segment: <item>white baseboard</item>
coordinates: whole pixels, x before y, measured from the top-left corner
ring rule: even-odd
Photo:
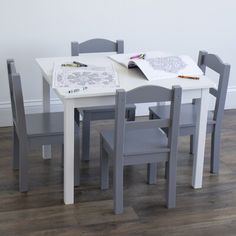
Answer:
[[[236,109],[236,86],[232,86],[228,88],[227,96],[226,100],[225,109]]]
[[[3,127],[12,126],[12,120],[11,103],[9,102],[1,102],[0,105],[0,127]],[[24,103],[25,109],[25,113],[39,113],[43,112],[42,102],[43,101],[39,99],[37,100],[26,100]],[[51,111],[55,112],[58,111],[63,111],[63,106],[61,102],[58,98],[54,98],[52,99],[51,100]]]
[[[11,126],[12,124],[12,120],[11,105],[10,101],[6,101],[8,102],[0,102],[0,127],[4,127]],[[25,101],[25,112],[28,113],[37,113],[42,112],[42,100],[38,99],[39,100],[29,100]],[[228,90],[226,102],[225,107],[225,109],[236,109],[236,86],[230,86]],[[63,111],[63,106],[59,99],[58,98],[54,98],[52,99],[51,100],[51,111]],[[137,115],[139,116],[143,115],[147,115],[147,107],[151,105],[150,104],[147,104],[143,105],[139,105],[137,108]]]

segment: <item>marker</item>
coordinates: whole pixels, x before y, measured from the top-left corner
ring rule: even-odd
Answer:
[[[192,76],[179,75],[178,78],[190,79],[194,80],[198,80],[201,78]]]
[[[81,67],[79,65],[75,64],[61,64],[62,67]]]
[[[139,54],[137,55],[131,56],[130,59],[145,59],[145,54]]]
[[[89,65],[84,64],[79,62],[73,61],[73,63],[80,66],[81,67],[87,67]]]
[[[73,63],[63,64],[60,66],[65,67],[87,67],[87,65],[79,62],[75,62],[75,60]]]
[[[79,89],[75,89],[73,90],[69,90],[68,93],[72,93],[79,92],[81,90]]]
[[[80,92],[82,89],[83,91],[88,89],[88,87],[86,86],[80,89],[79,88],[77,89],[69,90],[68,93],[73,93]]]

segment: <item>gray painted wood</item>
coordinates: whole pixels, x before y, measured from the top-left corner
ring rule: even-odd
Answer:
[[[221,128],[223,116],[229,78],[230,70],[230,65],[223,62],[217,55],[213,54],[209,54],[205,51],[200,51],[199,54],[198,65],[205,74],[208,67],[219,74],[219,81],[217,90],[214,88],[210,89],[211,95],[215,97],[216,101],[215,105],[214,112],[209,112],[208,117],[207,132],[212,134],[211,145],[211,163],[210,172],[217,174],[219,173],[220,153],[220,144]],[[191,135],[190,140],[190,152],[194,153],[193,141],[194,137],[195,130],[196,124],[196,109],[194,100],[192,104],[183,104],[181,107],[180,132],[180,135]],[[169,114],[170,106],[162,106],[160,107],[150,107],[150,118],[168,118]]]
[[[18,170],[19,168],[19,141],[16,132],[16,125],[15,127],[16,121],[16,116],[14,108],[14,100],[12,90],[12,85],[11,74],[16,73],[16,69],[15,67],[14,60],[12,59],[8,59],[7,62],[8,81],[9,85],[9,89],[11,105],[12,116],[13,124],[13,131],[12,135],[13,137],[13,143],[12,141],[13,146],[12,147],[13,159],[12,164],[13,162],[13,168],[14,170]]]
[[[120,88],[116,93],[115,127],[113,130],[103,131],[101,133],[101,189],[106,189],[108,186],[108,157],[113,159],[113,186],[114,208],[115,213],[119,214],[123,212],[123,172],[124,166],[129,165],[148,164],[148,181],[152,183],[153,177],[153,171],[156,171],[155,165],[159,162],[164,161],[169,163],[169,169],[167,181],[167,195],[166,199],[168,208],[172,208],[175,207],[176,197],[176,169],[177,153],[180,109],[182,89],[178,86],[176,86],[171,90],[156,86],[145,86],[126,92]],[[131,102],[135,103],[156,102],[165,101],[171,101],[171,110],[170,117],[159,122],[154,122],[149,120],[140,122],[141,121],[128,122],[125,118],[126,105]],[[168,136],[164,134],[160,128],[164,128],[162,127],[168,128],[169,132]]]
[[[13,168],[15,169],[19,169],[19,188],[21,192],[27,192],[29,179],[28,173],[29,163],[28,165],[29,150],[37,146],[49,144],[59,144],[63,146],[63,138],[64,134],[63,127],[63,113],[59,112],[55,113],[25,114],[23,97],[21,83],[21,79],[19,74],[15,73],[14,61],[7,61],[9,76],[9,84],[11,97],[12,111],[15,117],[13,120]],[[75,124],[75,185],[79,185],[79,127]]]
[[[114,119],[115,115],[115,106],[99,106],[101,107],[84,108],[79,110],[79,111],[83,117],[82,140],[82,160],[89,161],[90,157],[89,158],[90,150],[90,127],[91,121],[99,120]],[[71,43],[71,56],[79,56],[80,53],[91,53],[112,52],[116,52],[119,54],[124,53],[124,40],[118,40],[115,42],[106,39],[94,38],[96,39],[91,39],[81,43],[75,41]],[[131,121],[135,119],[135,109],[136,109],[135,105],[128,105],[126,113],[127,120]],[[76,119],[77,123],[79,123],[79,119]]]
[[[71,55],[73,56],[77,56],[81,53],[94,53],[107,52],[111,52],[124,53],[124,41],[122,40],[118,40],[115,42],[106,39],[94,38],[96,39],[91,39],[81,43],[76,42],[78,41],[71,42]]]

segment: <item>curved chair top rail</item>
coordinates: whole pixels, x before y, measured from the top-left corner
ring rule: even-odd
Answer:
[[[139,87],[127,92],[126,95],[126,102],[127,104],[140,103],[159,102],[169,101],[173,101],[173,90],[158,86],[154,86],[148,85],[149,86],[145,86]],[[173,86],[173,89],[180,90],[181,92],[181,87],[179,86]],[[119,89],[118,92],[120,91]]]
[[[201,68],[202,64],[204,67],[208,67],[216,72],[220,74],[222,74],[224,73],[226,68],[231,66],[227,63],[224,63],[220,57],[218,55],[214,54],[210,54],[206,51],[200,51],[199,54],[199,63],[198,63]],[[203,72],[205,72],[205,69],[203,69]]]
[[[124,41],[122,40],[118,40],[115,42],[114,42],[110,40],[98,38],[94,38],[96,39],[91,39],[81,43],[77,42],[78,41],[71,42],[71,55],[73,56],[77,56],[81,53],[91,53],[108,52],[112,52],[123,53],[124,51]]]

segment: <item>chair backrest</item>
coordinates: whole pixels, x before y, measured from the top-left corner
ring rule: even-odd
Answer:
[[[14,105],[15,103],[13,95],[12,83],[12,79],[11,75],[15,73],[16,73],[16,71],[15,64],[13,59],[8,59],[7,62],[7,68],[8,76],[9,88],[11,104],[12,114],[13,121],[14,125],[16,122],[16,118],[15,109],[14,110],[15,105]]]
[[[112,52],[116,52],[119,54],[124,53],[124,41],[122,40],[118,40],[115,42],[105,39],[92,39],[81,43],[75,42],[77,41],[71,42],[71,55],[73,56],[77,56],[81,53],[91,53]]]
[[[177,151],[177,139],[179,127],[179,121],[181,102],[182,90],[180,86],[175,86],[171,89],[167,89],[162,87],[156,86],[142,86],[127,92],[121,89],[117,90],[116,95],[116,100],[115,123],[115,154],[116,158],[122,157],[124,153],[124,146],[125,134],[127,131],[127,129],[138,129],[151,128],[155,129],[162,128],[168,128],[168,145],[171,151]],[[171,102],[170,119],[159,119],[143,121],[131,121],[127,122],[125,118],[125,109],[127,104],[141,103],[162,102]]]
[[[219,78],[218,89],[212,88],[211,87],[210,92],[216,99],[215,107],[214,112],[214,119],[218,125],[221,124],[222,118],[223,118],[225,102],[227,93],[228,84],[230,72],[230,65],[223,62],[217,55],[213,54],[209,54],[208,52],[204,51],[200,51],[199,54],[198,62],[198,66],[200,67],[204,74],[206,73],[206,69],[207,67],[219,74]]]
[[[15,116],[15,120],[16,130],[18,134],[20,141],[22,140],[26,140],[27,136],[26,125],[25,114],[23,97],[21,83],[21,79],[19,74],[13,73],[10,77],[10,79],[12,83],[12,93],[14,101],[13,110],[14,108]]]

